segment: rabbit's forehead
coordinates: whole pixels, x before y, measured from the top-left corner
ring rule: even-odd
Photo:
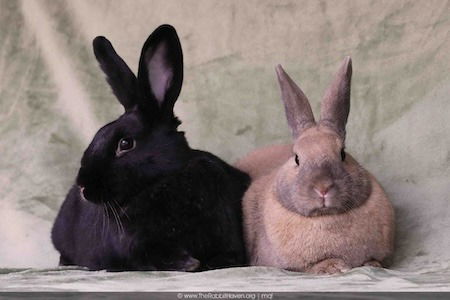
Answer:
[[[142,122],[143,117],[137,112],[132,111],[134,112],[125,113],[121,116],[117,120],[119,124],[127,125],[132,126],[139,126],[143,121]]]
[[[126,131],[137,130],[141,129],[142,123],[137,115],[130,114],[124,114],[114,121],[108,124],[103,127],[98,131],[97,135],[107,138],[111,138],[115,135],[119,133],[125,133]]]
[[[138,119],[140,117],[129,114],[124,114],[116,120],[112,122],[107,124],[98,130],[91,144],[92,151],[102,151],[104,147],[110,143],[115,141],[115,138],[121,135],[128,134],[142,130],[142,122]]]
[[[313,156],[317,153],[328,154],[332,155],[337,152],[340,152],[343,146],[343,142],[339,135],[334,131],[324,126],[315,126],[304,131],[294,143],[294,152],[300,154],[309,155]]]

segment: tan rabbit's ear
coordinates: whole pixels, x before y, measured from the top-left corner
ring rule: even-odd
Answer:
[[[338,133],[345,137],[345,128],[350,108],[350,93],[351,87],[352,65],[351,57],[347,56],[342,64],[333,81],[327,90],[322,101],[321,110],[321,118],[320,122],[332,127],[338,131]]]
[[[279,64],[276,69],[278,79],[281,90],[281,94],[285,109],[285,113],[287,118],[288,124],[291,129],[294,138],[298,137],[302,131],[315,125],[315,121],[308,99],[301,90]]]

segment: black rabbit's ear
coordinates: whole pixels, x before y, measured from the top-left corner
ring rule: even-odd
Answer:
[[[135,75],[121,57],[117,54],[109,41],[105,37],[99,36],[93,40],[93,45],[94,53],[99,63],[101,68],[107,77],[107,81],[111,87],[115,95],[124,107],[126,111],[130,110],[137,102],[137,97],[136,92],[137,86],[137,80]]]
[[[169,25],[160,25],[148,38],[143,47],[139,64],[138,79],[140,90],[142,94],[141,100],[148,101],[153,101],[160,109],[163,113],[167,113],[173,116],[173,106],[178,97],[181,90],[183,78],[183,57],[181,45],[177,34],[174,28]]]

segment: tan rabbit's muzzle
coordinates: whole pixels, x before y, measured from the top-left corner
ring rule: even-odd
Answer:
[[[283,205],[290,210],[305,216],[318,216],[336,214],[342,213],[350,209],[351,194],[346,187],[350,185],[351,178],[348,173],[342,165],[343,164],[330,158],[314,161],[310,161],[303,163],[296,167],[289,163],[285,165],[283,170],[279,173],[277,189],[278,198]]]
[[[310,183],[308,184],[302,185],[310,187],[306,189],[307,197],[311,203],[310,215],[318,215],[335,214],[344,212],[349,209],[346,204],[349,198],[345,188],[347,182],[350,178],[345,170],[339,163],[326,162],[322,164],[314,166],[314,169],[309,172],[311,176],[305,176],[306,178],[299,180]]]

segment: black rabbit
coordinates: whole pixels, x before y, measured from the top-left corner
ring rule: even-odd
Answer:
[[[149,36],[142,49],[137,78],[122,59],[117,55],[108,39],[99,36],[93,40],[94,53],[114,93],[125,109],[125,113],[116,120],[102,127],[84,153],[76,182],[69,192],[59,212],[52,230],[52,240],[55,247],[60,253],[60,265],[73,265],[84,266],[92,270],[106,269],[111,271],[132,270],[172,270],[195,271],[245,264],[245,253],[242,236],[241,199],[249,183],[249,177],[210,153],[192,149],[188,145],[183,132],[176,131],[180,121],[174,116],[173,108],[181,89],[183,77],[183,58],[181,46],[175,30],[171,25],[162,25]]]

